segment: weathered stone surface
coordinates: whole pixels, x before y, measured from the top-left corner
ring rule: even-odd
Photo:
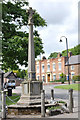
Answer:
[[[25,105],[12,105],[8,106],[8,114],[21,115],[22,114],[23,115],[36,114],[40,114],[41,112],[41,105],[40,104],[38,105],[31,105],[25,106],[27,105],[23,106]],[[51,104],[50,104],[46,102],[45,107],[45,111],[48,107],[52,107],[57,105]]]
[[[18,114],[29,114],[34,111],[34,113],[37,112],[38,109],[40,109],[40,106],[31,106],[34,105],[40,105],[41,103],[41,91],[43,88],[42,82],[36,80],[35,67],[35,55],[34,46],[33,31],[33,23],[34,25],[33,20],[33,16],[34,12],[31,7],[30,7],[28,11],[29,15],[28,26],[29,24],[29,35],[28,50],[28,80],[24,81],[21,86],[22,86],[22,93],[20,99],[17,103],[17,105],[11,106],[8,107],[8,109],[9,113],[13,111],[15,115],[15,108],[16,109],[17,109],[18,112],[16,112]]]
[[[36,81],[24,81],[22,84],[22,94],[20,99],[17,104],[20,105],[18,104],[26,105],[39,104],[41,104],[41,90],[43,89],[42,86],[42,82]]]

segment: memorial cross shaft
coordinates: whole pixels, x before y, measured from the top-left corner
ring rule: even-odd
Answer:
[[[28,23],[29,27],[29,36],[28,49],[28,79],[32,81],[36,80],[35,75],[35,56],[34,45],[33,32],[33,23],[34,25],[33,20],[33,16],[34,12],[31,7],[30,7],[28,11],[29,17]]]

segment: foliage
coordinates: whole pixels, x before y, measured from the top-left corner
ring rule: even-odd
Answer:
[[[53,81],[49,81],[52,82],[61,82],[61,80],[55,80]]]
[[[20,78],[24,79],[25,78],[27,74],[27,70],[22,70],[18,69],[20,70],[13,70],[14,73],[16,73],[17,77]]]
[[[60,79],[63,84],[66,80],[66,75],[62,73],[63,74],[60,74],[61,79],[60,77]]]
[[[70,50],[72,53],[72,55],[79,55],[80,53],[80,44],[74,47],[75,48],[68,49],[68,53]],[[58,53],[56,52],[52,52],[54,53],[51,53],[49,57],[48,58],[48,59],[52,58],[56,58]],[[67,56],[67,50],[63,50],[62,52],[62,56]]]
[[[72,53],[72,55],[79,55],[80,53],[80,44],[74,47],[75,48],[68,49],[68,51],[71,51]],[[67,56],[67,50],[66,50],[62,51],[62,56]]]
[[[74,75],[72,78],[72,80],[79,81],[80,81],[80,75],[76,75],[78,76]]]
[[[51,53],[49,57],[48,58],[48,59],[52,58],[56,58],[58,54],[58,52],[53,52],[55,53]]]
[[[2,46],[3,50],[2,48],[3,56],[3,69],[11,68],[11,70],[12,70],[16,69],[15,70],[19,69],[19,63],[21,66],[23,65],[27,66],[28,56],[28,31],[29,31],[27,27],[28,23],[28,13],[26,13],[26,9],[29,3],[24,1],[17,2],[19,1],[10,2],[10,0],[7,3],[6,0],[2,3],[2,27],[3,25],[2,30],[2,35],[3,33],[2,42]],[[43,47],[42,38],[41,40],[39,33],[38,35],[38,31],[34,30],[34,34],[35,50],[35,56],[36,58],[38,54],[39,56],[39,54],[45,52],[43,51]],[[46,26],[46,22],[45,21],[36,11],[35,9],[34,11],[33,19],[34,21],[34,26],[36,27],[42,26],[40,27]],[[25,28],[24,32],[23,30],[23,25]]]
[[[58,101],[58,103],[62,103],[66,104],[66,102],[62,101]]]
[[[59,106],[55,106],[51,107],[48,107],[49,110],[56,110],[62,108]]]
[[[9,98],[8,97],[6,97],[6,105],[12,105],[12,104],[16,104],[17,102],[20,99],[20,96],[16,94],[13,93],[12,96],[9,96]],[[15,103],[13,103],[11,100],[13,100]],[[11,98],[9,99],[9,98]],[[11,100],[10,99],[11,99]]]
[[[54,80],[54,82],[61,82],[61,79],[57,80]]]
[[[80,84],[69,84],[71,85],[66,85],[56,86],[53,88],[63,89],[67,89],[67,90],[71,89],[79,91],[78,90],[80,91]]]

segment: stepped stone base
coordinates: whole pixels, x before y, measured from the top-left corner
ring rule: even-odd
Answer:
[[[25,106],[34,105],[41,104],[41,97],[39,96],[30,96],[22,95],[20,99],[17,103],[17,105],[21,105]]]
[[[8,114],[11,115],[9,114],[14,115],[24,115],[37,114],[41,114],[41,105],[31,105],[27,106],[19,105],[11,105],[9,106],[8,107]],[[55,104],[46,103],[45,106],[45,113],[46,111],[46,110],[48,107],[52,107],[57,105]]]
[[[42,82],[38,81],[34,80],[36,81],[24,81],[22,84],[22,94],[19,101],[18,100],[17,105],[27,105],[25,106],[32,105],[41,104],[41,90],[43,89]]]

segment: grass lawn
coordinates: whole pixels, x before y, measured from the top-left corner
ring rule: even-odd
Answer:
[[[53,88],[65,89],[69,90],[70,89],[72,88],[73,90],[80,91],[80,84],[69,84],[71,85],[66,85],[56,86]]]
[[[16,104],[17,102],[20,99],[20,95],[17,95],[16,93],[13,93],[12,96],[8,96],[8,97],[6,97],[6,105],[12,105],[12,104]],[[12,102],[13,100],[15,103]],[[11,98],[9,99],[9,98]],[[12,99],[10,100],[10,99]],[[11,100],[12,100],[12,101]]]

